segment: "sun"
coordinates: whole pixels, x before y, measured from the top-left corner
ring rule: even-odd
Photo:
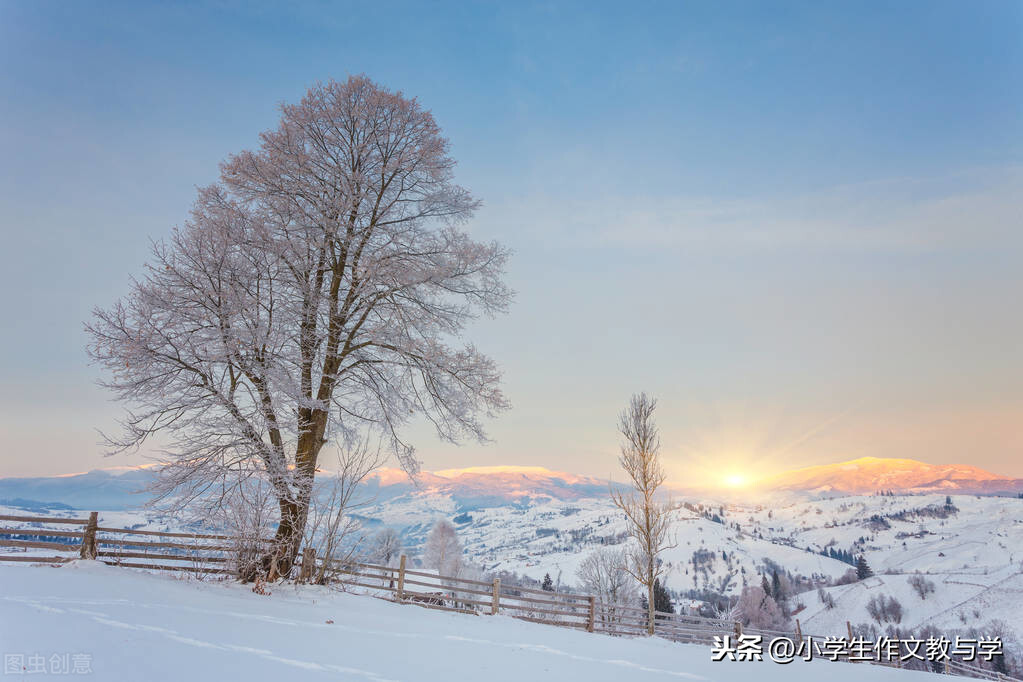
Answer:
[[[748,479],[743,474],[735,473],[729,473],[724,476],[723,482],[726,487],[735,488],[743,487],[748,484]]]

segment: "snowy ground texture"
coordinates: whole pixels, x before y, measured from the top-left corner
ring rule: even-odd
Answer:
[[[165,681],[238,680],[253,682],[288,679],[382,680],[515,680],[749,680],[818,680],[825,676],[831,681],[939,679],[924,673],[824,661],[780,665],[768,662],[712,662],[709,648],[644,638],[616,638],[497,617],[451,614],[308,586],[274,586],[272,596],[255,595],[247,586],[229,583],[204,583],[76,560],[59,568],[27,565],[0,566],[0,647],[5,655],[44,656],[87,653],[92,679]],[[3,679],[40,679],[43,675],[7,673]]]

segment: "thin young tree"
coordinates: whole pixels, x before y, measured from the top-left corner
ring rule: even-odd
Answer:
[[[383,463],[384,455],[379,444],[363,438],[349,440],[340,450],[333,470],[317,482],[311,501],[305,532],[304,546],[315,548],[319,563],[312,573],[317,584],[325,584],[329,578],[334,577],[336,565],[348,563],[364,542],[362,523],[355,513],[361,507],[368,505],[373,499],[357,494],[368,475]]]
[[[646,600],[648,614],[647,630],[650,635],[654,634],[654,615],[655,607],[654,590],[655,582],[665,571],[658,558],[662,551],[673,546],[668,537],[670,522],[668,506],[655,500],[655,494],[666,478],[659,459],[660,437],[653,416],[657,402],[643,393],[632,396],[629,406],[619,416],[619,429],[623,439],[619,461],[632,483],[633,491],[627,494],[612,487],[611,496],[614,503],[626,516],[630,534],[635,542],[625,568],[647,591]]]
[[[87,328],[91,358],[106,370],[104,383],[127,408],[123,435],[109,439],[113,451],[138,448],[157,435],[165,451],[160,491],[177,507],[198,500],[214,507],[234,495],[226,481],[260,475],[275,493],[279,517],[272,550],[263,557],[265,571],[288,576],[303,535],[321,449],[362,429],[377,430],[410,476],[419,470],[413,447],[402,438],[402,427],[418,415],[431,422],[441,440],[486,439],[482,419],[507,408],[493,361],[459,338],[470,320],[504,311],[512,295],[502,280],[507,251],[496,243],[478,243],[457,227],[471,216],[479,203],[452,179],[454,162],[434,117],[417,102],[360,76],[313,86],[298,104],[282,104],[280,125],[262,134],[259,148],[228,157],[216,184],[200,189],[190,219],[167,240],[157,242],[144,276],[132,283],[129,294],[109,308],[97,309]]]
[[[616,624],[622,621],[627,608],[637,601],[637,593],[634,581],[624,568],[628,557],[623,549],[604,547],[591,553],[580,564],[577,575],[585,590],[595,595],[599,604],[599,616],[601,624],[606,628],[613,630]]]

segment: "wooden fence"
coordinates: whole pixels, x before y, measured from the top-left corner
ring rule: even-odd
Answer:
[[[314,548],[305,548],[297,564],[299,581],[309,581],[321,571],[330,580],[346,586],[358,587],[394,601],[439,610],[478,615],[507,615],[522,620],[618,636],[644,636],[647,632],[647,611],[639,608],[604,604],[591,595],[549,591],[523,586],[502,584],[500,580],[485,581],[408,568],[404,554],[396,567],[344,560],[317,558]],[[234,558],[241,549],[268,543],[268,539],[209,534],[123,529],[99,526],[97,511],[84,519],[0,515],[0,521],[30,524],[27,528],[0,527],[0,548],[24,549],[24,553],[0,553],[0,561],[60,563],[79,558],[96,559],[108,564],[153,570],[187,571],[205,574],[235,574]],[[822,643],[828,637],[804,634],[797,618],[793,632],[745,627],[735,621],[690,615],[655,612],[655,635],[678,642],[714,645],[722,636],[760,635],[765,645],[775,638],[786,637],[798,645],[811,639]],[[956,660],[943,663],[943,673],[989,680],[1011,681],[1016,679]],[[29,555],[28,549],[58,552],[53,556]],[[49,529],[43,523],[67,527],[80,526],[78,530]],[[900,668],[900,664],[870,660],[863,662]]]
[[[42,563],[62,563],[77,558],[96,559],[108,564],[156,570],[187,571],[206,574],[231,574],[235,572],[231,564],[243,543],[266,543],[267,540],[255,538],[251,540],[225,535],[125,529],[99,526],[97,512],[91,512],[89,518],[81,519],[0,515],[5,527],[0,527],[0,547],[24,549],[24,554],[0,553],[0,561],[12,561]],[[79,526],[77,530],[62,530],[47,528],[41,524],[59,525],[63,528]],[[57,554],[49,555],[29,554],[27,550],[49,550]],[[17,528],[7,527],[7,521],[30,525]]]

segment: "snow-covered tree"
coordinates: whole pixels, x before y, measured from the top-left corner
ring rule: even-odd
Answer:
[[[128,295],[108,308],[96,310],[88,326],[90,356],[107,370],[105,384],[128,409],[122,436],[109,439],[113,451],[137,448],[158,434],[167,460],[159,489],[178,505],[198,501],[215,508],[234,495],[239,482],[258,475],[275,492],[279,514],[275,543],[264,562],[267,572],[289,574],[304,531],[320,452],[330,442],[375,429],[410,475],[419,470],[413,447],[402,437],[402,427],[417,414],[426,418],[443,440],[486,439],[482,419],[507,407],[494,363],[471,345],[456,344],[468,321],[505,310],[511,295],[501,278],[508,251],[498,245],[475,242],[456,226],[471,217],[478,202],[452,179],[454,163],[434,118],[415,101],[360,76],[313,86],[298,104],[283,105],[279,126],[262,134],[260,148],[228,157],[216,184],[200,189],[190,219],[167,240],[156,243],[144,276],[133,283]]]
[[[594,551],[581,562],[577,574],[584,590],[595,596],[598,601],[600,620],[607,624],[621,622],[623,615],[623,609],[630,607],[636,602],[638,596],[635,582],[625,569],[627,558],[624,550],[605,547]]]
[[[402,549],[402,543],[400,535],[393,529],[388,527],[383,529],[376,534],[370,544],[369,551],[369,561],[379,565],[388,566],[400,556]]]
[[[426,567],[436,569],[440,575],[445,576],[458,577],[462,564],[462,558],[463,548],[457,536],[456,528],[449,522],[443,519],[436,521],[427,537],[423,552],[423,562]]]
[[[780,629],[786,625],[787,620],[775,600],[765,592],[761,586],[747,586],[742,591],[737,606],[737,612],[738,618],[743,624],[752,628],[769,629]]]
[[[668,538],[669,522],[669,508],[653,499],[657,490],[666,478],[659,459],[660,441],[657,427],[653,419],[657,401],[642,393],[632,397],[629,407],[620,414],[619,429],[624,439],[619,461],[632,483],[633,492],[628,494],[612,489],[611,495],[614,503],[626,515],[630,535],[635,542],[625,569],[647,590],[647,632],[654,635],[654,582],[665,570],[658,557],[660,552],[671,547]]]

